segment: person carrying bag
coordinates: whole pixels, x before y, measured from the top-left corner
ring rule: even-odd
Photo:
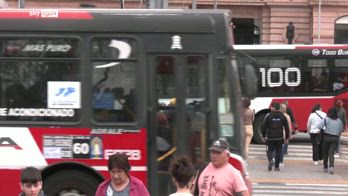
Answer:
[[[326,113],[322,112],[322,109],[320,104],[315,104],[312,108],[311,114],[309,116],[307,123],[307,129],[310,135],[311,142],[312,146],[312,157],[313,163],[314,165],[318,165],[321,163],[323,155],[322,150],[322,138],[323,133],[322,132],[320,128],[319,130],[319,125],[320,125],[323,118],[326,117]]]
[[[320,118],[324,121],[324,126],[321,130],[320,128],[319,131],[318,135],[316,139],[317,144],[320,145],[322,144],[324,132],[326,126],[326,122],[325,119],[324,119],[317,113]]]
[[[322,147],[323,145],[323,169],[324,173],[330,172],[328,173],[332,174],[334,173],[334,156],[340,136],[344,129],[342,121],[338,118],[337,111],[337,109],[333,107],[334,108],[330,108],[328,112],[327,117],[324,118],[325,121],[320,124],[318,128],[323,128],[325,127],[323,138]]]

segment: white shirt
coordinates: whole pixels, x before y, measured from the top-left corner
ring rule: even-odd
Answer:
[[[326,117],[326,113],[325,113],[320,110],[316,110],[316,111],[311,113],[309,116],[307,123],[307,131],[312,134],[318,134],[320,130],[318,127],[320,124],[323,118]],[[322,117],[321,119],[318,115],[318,114]]]
[[[174,194],[170,194],[169,196],[194,196],[190,193],[172,193]]]

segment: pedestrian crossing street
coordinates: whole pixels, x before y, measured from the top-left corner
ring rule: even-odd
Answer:
[[[290,143],[288,147],[288,155],[286,156],[286,160],[312,160],[312,146],[309,144],[294,144]],[[258,159],[265,159],[266,157],[266,145],[255,144],[251,144],[249,148],[249,158]],[[347,162],[348,164],[348,146],[344,145],[341,145],[341,150],[340,154],[335,155],[335,161],[340,161]]]
[[[288,196],[290,195],[295,196],[299,195],[304,196],[314,196],[312,195],[320,196],[320,195],[324,196],[331,195],[329,196],[336,195],[348,195],[348,185],[332,184],[306,184],[286,183],[254,183],[252,184],[253,188],[253,196],[267,196],[271,195],[284,196]]]

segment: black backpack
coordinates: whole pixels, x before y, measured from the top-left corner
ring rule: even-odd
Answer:
[[[272,117],[270,120],[270,128],[273,129],[281,129],[283,126],[283,122],[281,118],[280,117],[278,118],[279,117],[275,118],[277,117]]]

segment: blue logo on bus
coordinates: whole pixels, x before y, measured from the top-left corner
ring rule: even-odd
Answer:
[[[58,89],[58,93],[56,93],[56,96],[62,96],[66,97],[74,93],[75,91],[76,93],[76,89],[73,87],[68,87],[66,88],[60,88]]]

